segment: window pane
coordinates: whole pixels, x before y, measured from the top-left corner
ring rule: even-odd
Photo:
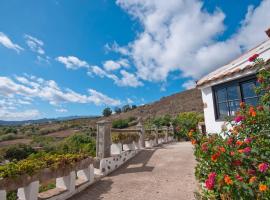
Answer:
[[[248,97],[253,97],[257,96],[255,92],[255,87],[256,87],[254,82],[245,82],[247,83],[242,83],[241,87],[242,86],[243,97],[244,99]]]
[[[233,100],[240,99],[238,91],[238,87],[236,86],[230,86],[232,87],[228,87],[227,90],[228,96],[228,100]]]
[[[229,101],[229,105],[230,113],[231,116],[234,116],[239,109],[240,107],[240,101],[238,100],[234,101]]]
[[[220,118],[224,117],[229,116],[229,110],[227,104],[228,103],[219,103],[218,106],[218,111],[219,117],[222,117]]]
[[[216,93],[217,95],[217,102],[221,102],[226,101],[227,97],[226,96],[226,89],[225,88],[223,89],[218,89]]]
[[[257,106],[258,105],[258,101],[259,101],[257,97],[253,98],[244,99],[245,103],[249,105]]]

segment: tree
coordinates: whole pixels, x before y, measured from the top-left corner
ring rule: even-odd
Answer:
[[[124,105],[122,108],[122,112],[127,112],[131,110],[131,109],[130,105],[126,104],[128,105]]]
[[[107,117],[111,115],[112,114],[112,110],[108,107],[104,109],[103,112],[103,116]]]
[[[114,108],[115,113],[119,114],[120,113],[122,112],[121,108],[117,107]]]
[[[132,105],[132,109],[136,109],[138,107],[136,105]]]

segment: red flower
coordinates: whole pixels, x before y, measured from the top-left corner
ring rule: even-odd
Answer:
[[[263,173],[267,171],[269,167],[269,164],[265,163],[262,163],[258,165],[259,171]]]
[[[247,138],[243,141],[247,144],[251,143],[252,139],[251,138]]]
[[[238,123],[244,120],[246,118],[243,116],[238,116],[233,120],[237,123]]]
[[[232,156],[236,155],[235,154],[235,152],[231,151],[230,154]]]
[[[232,144],[233,140],[233,138],[230,138],[227,140],[227,144],[230,145]]]
[[[243,163],[239,160],[235,160],[235,162],[234,160],[232,164],[235,166],[239,166]]]
[[[236,178],[237,180],[242,181],[243,181],[243,177],[242,177],[238,174],[237,173]]]
[[[219,152],[215,153],[215,154],[211,156],[211,160],[215,162],[216,162],[219,156],[220,156],[220,152]]]
[[[249,154],[251,151],[251,147],[247,147],[246,148],[245,147],[243,151],[245,154]]]
[[[202,151],[206,152],[208,149],[208,145],[207,147],[208,143],[204,142],[206,143],[203,143],[201,147]]]
[[[251,175],[255,175],[256,171],[252,169],[248,169],[248,174]]]
[[[215,172],[211,172],[208,176],[208,178],[205,182],[206,187],[208,190],[212,190],[214,188],[216,173]]]
[[[250,62],[254,62],[259,56],[259,54],[255,54],[249,58],[248,61]]]

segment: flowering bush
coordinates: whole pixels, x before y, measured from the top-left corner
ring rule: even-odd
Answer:
[[[188,134],[195,148],[195,155],[198,162],[196,169],[196,177],[202,185],[202,194],[205,199],[221,199],[225,200],[238,199],[270,199],[270,71],[265,62],[256,55],[254,55],[249,60],[254,62],[259,69],[257,77],[260,84],[256,91],[261,97],[261,105],[256,107],[247,105],[245,103],[241,103],[239,111],[234,120],[228,122],[231,128],[223,132],[226,137],[218,135],[210,135],[208,136],[199,134],[192,130]]]

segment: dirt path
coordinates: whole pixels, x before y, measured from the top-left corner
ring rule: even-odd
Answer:
[[[142,151],[137,156],[120,168],[111,174],[79,194],[71,198],[70,200],[146,200],[190,200],[194,199],[195,184],[194,171],[195,161],[193,155],[192,145],[189,143],[183,142],[185,143],[176,143]]]

